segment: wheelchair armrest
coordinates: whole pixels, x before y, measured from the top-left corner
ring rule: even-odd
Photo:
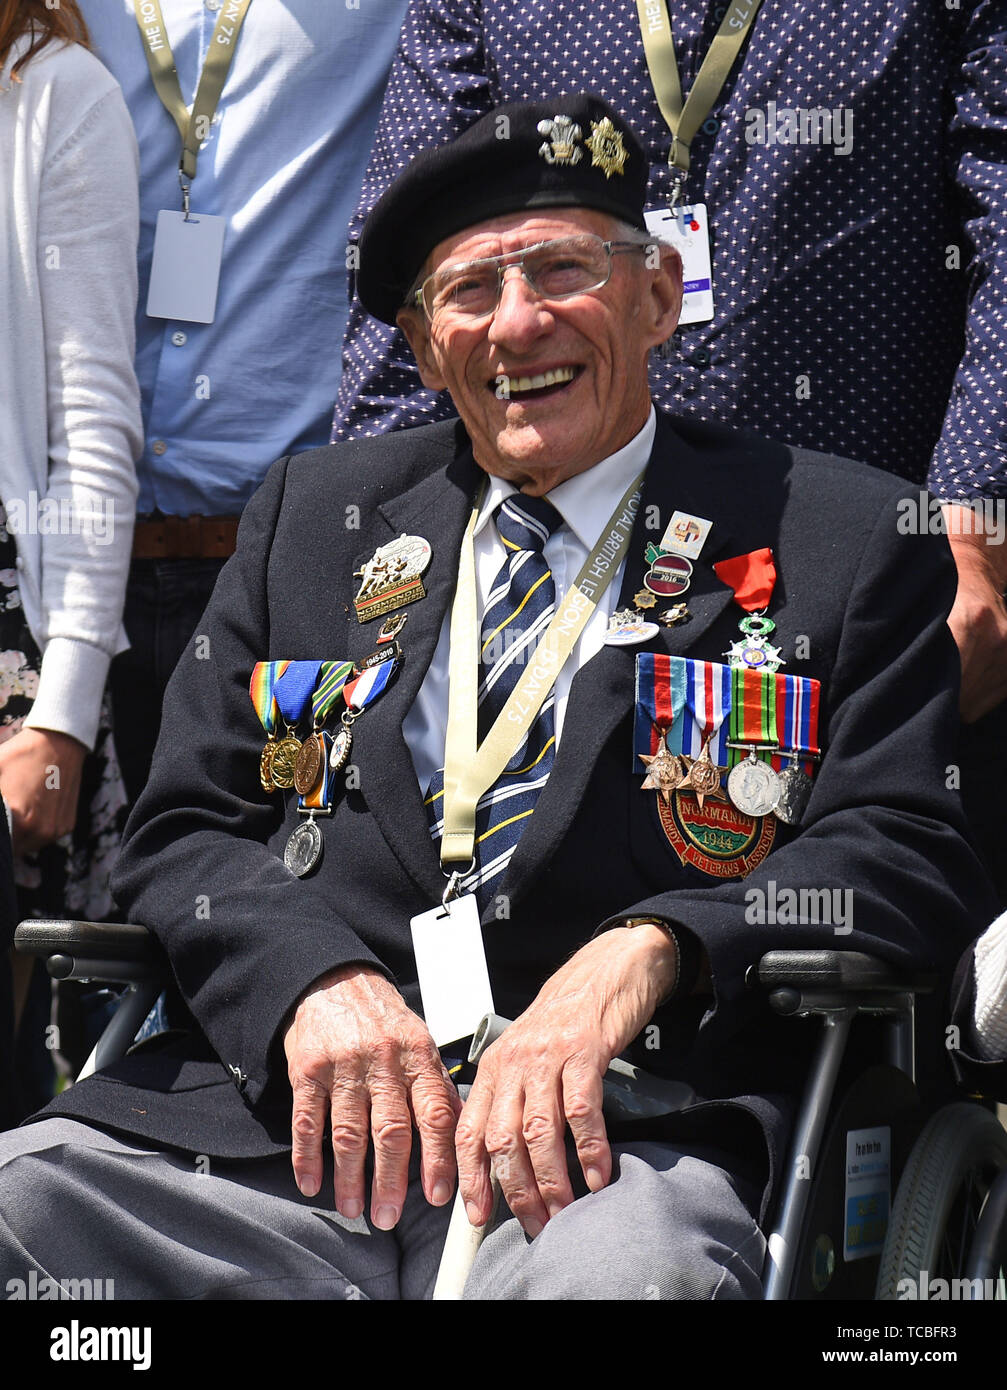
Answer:
[[[147,928],[140,925],[52,919],[30,919],[20,923],[15,931],[14,948],[21,953],[46,957],[49,974],[56,979],[86,979],[119,982],[134,982],[169,976],[170,970],[166,955],[156,938]]]
[[[782,950],[767,953],[749,973],[749,982],[770,990],[770,1004],[776,1012],[785,1015],[857,1008],[868,1012],[889,1013],[902,1011],[911,996],[932,992],[938,981],[934,973],[911,972],[861,952],[829,950]]]

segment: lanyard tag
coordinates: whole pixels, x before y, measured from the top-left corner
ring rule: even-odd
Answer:
[[[673,245],[682,257],[683,267],[684,295],[680,326],[711,321],[714,316],[714,300],[712,286],[712,267],[707,209],[703,202],[689,205],[678,205],[673,210],[664,208],[646,212],[645,217],[648,231]]]
[[[181,212],[163,209],[158,213],[146,310],[147,316],[210,324],[214,319],[226,218],[216,215],[192,214],[187,221]]]
[[[436,1045],[441,1047],[473,1034],[484,1014],[495,1012],[482,937],[476,895],[469,893],[413,917],[410,924],[425,1021]]]

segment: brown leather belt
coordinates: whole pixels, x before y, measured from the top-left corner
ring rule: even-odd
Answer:
[[[235,551],[239,518],[228,516],[205,517],[196,515],[184,517],[173,515],[152,519],[136,519],[132,554],[134,558],[149,559],[197,559],[226,558]]]

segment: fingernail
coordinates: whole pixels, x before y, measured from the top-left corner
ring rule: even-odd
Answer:
[[[558,1202],[554,1202],[547,1205],[550,1219],[557,1217],[564,1209],[564,1205]]]
[[[481,1213],[478,1207],[473,1203],[469,1202],[465,1204],[466,1214],[471,1225],[478,1226],[482,1224]]]
[[[602,1189],[604,1185],[604,1180],[602,1172],[598,1169],[594,1167],[588,1167],[585,1172],[585,1179],[588,1187],[592,1192],[596,1192]]]
[[[363,1204],[361,1200],[357,1199],[345,1199],[337,1205],[337,1209],[344,1218],[350,1220],[355,1220],[360,1217],[363,1210]]]
[[[435,1206],[441,1206],[447,1203],[451,1199],[452,1189],[451,1185],[446,1179],[439,1179],[434,1186],[432,1194],[432,1201]]]
[[[320,1185],[317,1179],[308,1175],[304,1175],[297,1180],[299,1189],[303,1196],[311,1198],[317,1195]]]
[[[380,1230],[390,1231],[397,1223],[399,1214],[397,1208],[389,1204],[385,1204],[378,1207],[373,1218],[375,1224]]]

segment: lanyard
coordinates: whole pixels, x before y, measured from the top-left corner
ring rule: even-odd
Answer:
[[[159,0],[134,0],[134,8],[154,86],[163,104],[175,121],[183,142],[179,171],[185,209],[188,214],[188,182],[195,177],[200,143],[206,138],[235,53],[238,36],[251,0],[225,0],[211,37],[209,50],[203,65],[191,112],[184,101],[171,48],[168,39]]]
[[[647,64],[659,108],[672,136],[668,162],[678,173],[678,194],[690,167],[690,145],[696,133],[712,109],[757,15],[762,0],[732,0],[706,55],[684,104],[669,15],[666,0],[637,0],[637,9]]]
[[[640,472],[620,499],[598,542],[557,610],[494,724],[477,748],[478,692],[480,665],[479,623],[473,538],[480,508],[480,498],[475,503],[462,541],[458,582],[450,623],[449,693],[444,775],[444,826],[441,844],[441,865],[446,871],[473,863],[476,806],[481,796],[495,783],[526,736],[586,624],[619,567],[621,555],[631,535],[640,497],[644,472]]]

